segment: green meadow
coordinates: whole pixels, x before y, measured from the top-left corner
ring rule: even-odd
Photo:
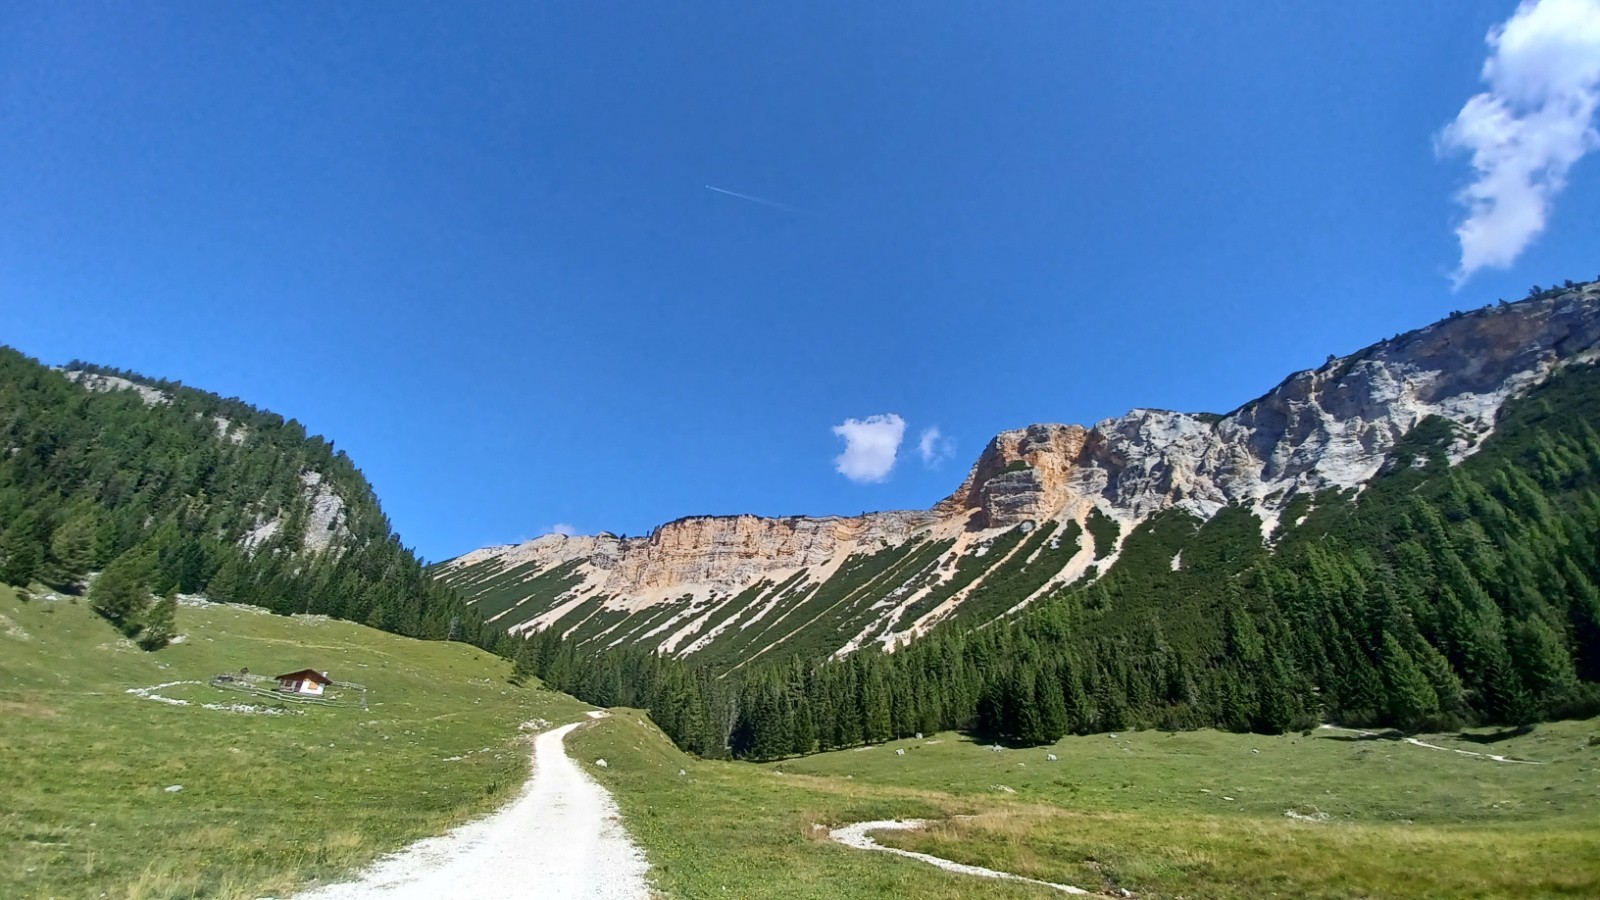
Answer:
[[[1282,736],[1147,731],[1067,738],[1050,747],[996,751],[952,732],[760,765],[700,760],[680,752],[638,711],[621,709],[569,736],[572,754],[612,791],[664,897],[1059,897],[1046,888],[948,873],[918,861],[837,846],[820,826],[911,816],[934,823],[923,831],[878,834],[881,843],[1090,890],[1150,897],[1600,897],[1600,720],[1550,723],[1519,733],[1482,731],[1424,737],[1447,751],[1327,729]],[[140,650],[72,598],[23,600],[0,588],[0,853],[0,897],[283,897],[301,886],[345,876],[383,853],[449,828],[509,800],[528,773],[524,722],[577,720],[587,706],[534,685],[513,687],[508,663],[470,646],[408,640],[349,623],[222,606],[180,609],[182,642],[151,654]],[[339,706],[300,706],[219,690],[208,679],[243,667],[265,674],[310,667],[368,687],[365,710],[348,690]],[[1537,762],[1502,763],[1449,749]]]
[[[1177,733],[1150,731],[1066,738],[1051,747],[995,751],[952,733],[759,765],[694,760],[678,752],[636,713],[620,712],[569,738],[580,759],[605,757],[610,768],[592,771],[615,792],[631,831],[649,854],[660,889],[673,897],[1060,897],[1049,889],[946,873],[924,863],[835,845],[816,827],[907,816],[936,820],[926,831],[879,833],[880,843],[1089,890],[1173,898],[1316,897],[1600,897],[1600,720],[1544,724],[1525,734],[1486,732],[1425,738],[1443,747],[1538,761],[1539,765],[1514,764],[1329,730],[1275,737],[1205,731]]]
[[[285,617],[238,606],[180,607],[182,642],[152,653],[140,650],[78,600],[22,599],[0,586],[0,821],[0,897],[223,898],[281,896],[309,883],[335,878],[417,838],[437,834],[509,800],[528,774],[529,750],[521,724],[533,720],[572,721],[588,707],[562,694],[509,684],[510,664],[472,646],[406,639],[350,623],[313,617]],[[368,687],[366,709],[353,701],[332,707],[280,703],[210,687],[211,676],[243,667],[265,675],[311,667]],[[161,702],[126,692],[167,684],[153,693],[188,705]],[[252,712],[204,708],[205,704],[256,706]]]

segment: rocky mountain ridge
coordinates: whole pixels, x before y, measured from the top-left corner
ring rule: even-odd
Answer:
[[[1117,537],[1157,512],[1175,507],[1204,520],[1230,504],[1245,507],[1260,517],[1265,538],[1294,499],[1332,489],[1357,490],[1377,473],[1402,437],[1424,419],[1437,416],[1453,424],[1452,462],[1468,456],[1493,429],[1496,412],[1507,399],[1545,379],[1557,367],[1600,357],[1600,282],[1590,282],[1522,301],[1463,313],[1298,373],[1226,416],[1141,409],[1091,425],[1040,424],[999,434],[988,444],[959,488],[930,510],[875,513],[851,518],[692,517],[669,523],[640,538],[546,536],[524,544],[477,550],[439,566],[435,575],[485,603],[484,616],[519,632],[557,626],[599,645],[645,641],[671,652],[698,652],[718,643],[743,642],[746,658],[817,629],[808,616],[831,616],[827,650],[847,650],[875,641],[890,646],[951,616],[1002,578],[1016,591],[1013,570],[1030,569],[1018,606],[1115,561]],[[1050,548],[1025,534],[1048,523],[1055,529]],[[1111,529],[1088,527],[1092,515],[1116,524]]]
[[[1600,281],[1553,296],[1464,313],[1293,375],[1260,398],[1220,417],[1139,408],[1091,427],[1039,425],[998,435],[985,450],[967,483],[936,509],[979,508],[986,525],[997,526],[1057,515],[1064,506],[1100,505],[1109,513],[1137,519],[1173,505],[1206,518],[1230,503],[1248,505],[1270,518],[1299,492],[1358,487],[1374,476],[1397,440],[1428,415],[1449,419],[1462,429],[1452,457],[1463,458],[1491,431],[1495,413],[1508,397],[1546,378],[1556,365],[1592,357],[1600,343]],[[1029,464],[1025,470],[1004,471],[1017,459]]]

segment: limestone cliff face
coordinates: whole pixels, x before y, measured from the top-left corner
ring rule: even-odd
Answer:
[[[1055,516],[1075,494],[1070,480],[1090,432],[1078,425],[1040,424],[998,434],[987,446],[964,483],[951,496],[933,508],[941,516],[971,516],[976,526],[984,528],[1008,526],[1026,520],[1038,521]]]
[[[1460,314],[1289,377],[1263,396],[1224,416],[1138,409],[1092,426],[1041,424],[999,434],[988,444],[957,491],[926,512],[885,512],[850,518],[690,517],[666,524],[641,538],[547,536],[521,545],[479,550],[441,566],[440,577],[457,584],[482,583],[519,565],[534,576],[566,563],[579,562],[575,583],[533,627],[544,627],[596,596],[641,611],[694,596],[683,617],[641,632],[664,648],[701,646],[721,633],[783,618],[788,607],[836,575],[849,560],[914,541],[937,542],[938,558],[900,572],[881,595],[840,594],[877,615],[847,647],[921,629],[982,588],[983,576],[910,626],[899,617],[946,579],[963,553],[980,554],[997,531],[1025,521],[1080,520],[1094,507],[1127,525],[1174,506],[1207,518],[1229,503],[1253,508],[1269,531],[1283,507],[1299,492],[1361,487],[1377,473],[1400,438],[1427,416],[1453,421],[1459,437],[1449,452],[1457,461],[1480,445],[1505,400],[1545,379],[1558,366],[1600,358],[1600,281],[1536,299]],[[715,606],[754,586],[750,611],[726,617]],[[1077,576],[1092,559],[1087,554],[1059,564],[1064,581]],[[796,574],[804,576],[785,589],[777,583]]]
[[[135,392],[147,406],[164,405],[172,403],[172,398],[160,390],[153,387],[116,376],[107,375],[80,370],[59,370],[68,379],[81,385],[89,390],[99,392],[109,392],[125,390]]]
[[[772,571],[825,565],[844,551],[858,548],[874,550],[901,542],[934,519],[928,513],[890,512],[851,518],[763,517],[750,516],[685,518],[660,527],[647,537],[620,542],[616,559],[594,562],[603,569],[610,562],[623,584],[655,589],[689,582],[729,586],[743,584]]]
[[[325,482],[320,472],[308,470],[301,473],[302,500],[305,504],[306,517],[301,539],[301,549],[316,553],[323,552],[349,535],[347,509],[343,498]],[[260,523],[245,536],[243,543],[244,548],[254,552],[279,532],[285,524],[281,511]]]
[[[775,572],[825,566],[855,550],[873,551],[898,544],[935,523],[939,517],[927,512],[885,512],[856,517],[794,517],[766,518],[749,515],[688,517],[660,526],[646,537],[622,538],[607,534],[577,537],[547,535],[521,545],[478,550],[449,563],[459,568],[498,557],[508,567],[538,561],[540,569],[575,560],[585,561],[603,576],[607,593],[630,593],[672,589],[682,586],[733,589]]]
[[[1077,513],[1092,504],[1129,520],[1176,505],[1206,518],[1232,502],[1251,506],[1269,517],[1299,491],[1358,487],[1374,476],[1398,440],[1422,419],[1433,414],[1454,421],[1463,433],[1487,434],[1502,403],[1520,390],[1542,381],[1559,364],[1592,356],[1600,346],[1600,283],[1591,283],[1560,295],[1462,314],[1290,377],[1264,396],[1221,418],[1142,408],[1092,426],[1039,425],[998,435],[983,452],[964,485],[934,509],[949,516],[965,510],[987,528]],[[1466,455],[1477,442],[1461,439],[1453,449],[1455,459]]]

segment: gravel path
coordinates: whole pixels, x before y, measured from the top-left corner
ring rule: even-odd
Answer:
[[[868,832],[891,830],[914,830],[922,828],[926,824],[923,820],[911,819],[907,820],[883,820],[858,823],[830,830],[829,835],[832,840],[852,848],[890,853],[930,864],[947,871],[980,877],[1023,882],[1051,888],[1068,894],[1087,895],[1091,892],[1078,887],[1048,882],[977,866],[963,864],[932,855],[878,844]]]
[[[1488,759],[1498,762],[1512,764],[1541,765],[1542,763],[1530,760],[1507,757],[1502,755],[1481,753],[1455,748],[1446,747],[1424,742],[1413,737],[1404,737],[1400,739],[1405,743],[1423,748],[1454,753],[1460,755]],[[1352,729],[1323,723],[1319,728],[1346,732],[1373,739],[1387,739],[1383,734],[1357,729]]]
[[[535,739],[533,774],[518,799],[498,812],[439,837],[426,839],[377,862],[355,881],[332,885],[295,896],[295,900],[534,900],[538,898],[591,898],[597,900],[644,900],[650,896],[646,881],[647,862],[623,830],[613,799],[566,754],[563,738],[579,725],[571,724],[543,733]]]

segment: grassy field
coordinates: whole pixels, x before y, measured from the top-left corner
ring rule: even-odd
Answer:
[[[1047,897],[1051,890],[944,873],[922,863],[835,846],[812,827],[903,816],[943,820],[924,832],[880,833],[880,843],[1093,890],[1128,889],[1143,897],[1600,897],[1600,720],[1541,725],[1529,734],[1427,738],[1438,745],[1541,761],[1542,765],[1517,765],[1326,730],[1287,736],[1147,732],[1067,738],[1053,747],[995,752],[950,733],[760,766],[696,761],[679,754],[636,714],[621,713],[571,736],[579,758],[606,757],[611,767],[594,771],[615,793],[633,834],[646,849],[663,892],[672,897]]]
[[[899,817],[936,819],[929,830],[878,835],[882,843],[1097,891],[1125,888],[1143,897],[1600,897],[1600,720],[1542,725],[1528,733],[1427,737],[1441,746],[1540,762],[1521,766],[1330,730],[1286,736],[1146,732],[1067,738],[1052,747],[994,752],[952,733],[764,765],[700,761],[680,753],[637,711],[619,710],[569,737],[573,754],[615,793],[629,829],[650,856],[658,889],[667,897],[1058,897],[1044,888],[951,875],[919,862],[835,846],[817,826]],[[470,647],[412,641],[346,623],[223,607],[180,609],[184,642],[152,654],[137,649],[77,602],[19,599],[0,587],[0,850],[0,897],[280,897],[309,882],[334,878],[414,839],[437,833],[506,801],[526,775],[528,753],[517,726],[528,720],[572,721],[587,707],[561,694],[507,684],[508,664]],[[202,704],[270,706],[271,702],[221,691],[204,682],[243,665],[265,674],[311,666],[368,686],[367,707],[289,708],[278,714],[208,709]],[[146,699],[130,689],[190,703],[177,705]]]
[[[0,897],[262,897],[348,872],[409,841],[444,830],[509,800],[528,773],[528,749],[518,725],[529,720],[572,721],[587,707],[562,694],[508,684],[509,664],[470,646],[405,639],[349,623],[302,617],[288,618],[237,607],[180,608],[179,624],[186,641],[151,654],[138,649],[77,601],[22,600],[0,586],[0,855]],[[202,681],[243,666],[267,675],[308,667],[368,686],[368,707],[292,708],[279,714],[208,709],[201,704],[271,706],[272,702],[197,684],[176,684],[153,693],[190,704],[173,705],[126,692],[176,682]]]

